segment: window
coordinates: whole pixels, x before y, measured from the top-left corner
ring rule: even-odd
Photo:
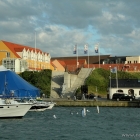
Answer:
[[[129,65],[125,65],[124,68],[129,68],[130,66]]]
[[[124,91],[120,89],[115,92],[122,92]]]
[[[7,57],[10,57],[10,52],[7,52]]]

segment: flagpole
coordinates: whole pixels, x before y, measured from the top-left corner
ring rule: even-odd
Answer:
[[[117,91],[118,93],[118,81],[117,70],[117,66],[116,69],[116,81]]]
[[[110,96],[111,94],[111,66],[109,66],[110,68]]]
[[[99,49],[99,69],[100,67],[100,47],[98,43]]]
[[[111,70],[112,73],[116,73],[116,85],[117,91],[115,92],[118,92],[118,80],[117,71],[117,67],[115,67],[112,69]]]
[[[78,67],[78,46],[76,44],[77,48],[77,69]]]
[[[87,54],[88,60],[88,69],[89,67],[89,55],[88,46],[90,45],[86,44],[85,43],[84,50],[84,54]]]
[[[35,33],[35,72],[36,70],[36,31]]]
[[[98,53],[99,61],[99,69],[100,67],[100,48],[99,46],[98,48],[99,44],[98,42],[95,46],[95,53]]]
[[[88,69],[89,67],[89,47],[87,51],[88,51]]]

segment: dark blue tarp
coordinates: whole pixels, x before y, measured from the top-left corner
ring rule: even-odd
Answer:
[[[33,98],[40,97],[40,89],[37,88],[32,85],[26,81],[14,72],[9,70],[5,71],[0,71],[0,95],[7,96],[11,95],[16,97],[23,98]]]

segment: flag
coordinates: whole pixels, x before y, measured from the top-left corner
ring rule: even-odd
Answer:
[[[111,73],[116,73],[116,82],[117,92],[118,90],[118,80],[117,71],[117,67],[113,67],[115,68],[111,69]]]
[[[98,44],[96,44],[95,49],[95,53],[98,53]]]
[[[115,67],[111,69],[112,74],[113,73],[117,73],[117,67]]]
[[[74,46],[73,54],[76,54],[77,52],[77,45]]]
[[[87,43],[84,47],[84,54],[87,54],[88,50],[88,46]]]

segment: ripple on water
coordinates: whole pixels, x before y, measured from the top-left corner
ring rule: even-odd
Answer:
[[[98,115],[96,107],[89,107],[85,108],[90,111],[86,113],[86,117],[82,117],[81,111],[83,107],[55,107],[51,110],[47,110],[43,112],[29,112],[21,119],[11,119],[5,120],[1,119],[0,124],[0,129],[2,133],[0,133],[0,139],[4,139],[11,140],[11,138],[15,140],[24,140],[28,139],[33,140],[60,140],[58,139],[65,140],[92,140],[94,139],[99,140],[103,139],[105,140],[109,140],[122,139],[122,134],[130,134],[135,133],[139,134],[139,126],[138,122],[140,122],[140,117],[139,108],[126,108],[120,107],[122,108],[116,107],[100,107],[100,112]],[[53,115],[55,115],[57,119],[54,119]]]

